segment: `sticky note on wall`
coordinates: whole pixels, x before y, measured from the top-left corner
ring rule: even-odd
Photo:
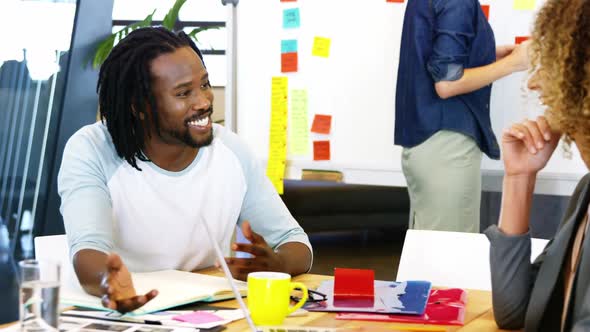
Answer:
[[[516,10],[534,10],[536,5],[536,0],[514,0],[513,7]]]
[[[293,89],[290,94],[291,98],[291,108],[289,113],[290,119],[289,123],[290,127],[289,136],[290,153],[294,155],[307,155],[309,152],[308,107],[308,103],[307,90],[303,89]]]
[[[331,128],[331,124],[332,116],[330,115],[326,115],[316,114],[312,123],[312,125],[311,132],[323,134],[330,134]]]
[[[283,181],[286,163],[287,119],[288,77],[272,77],[271,90],[271,114],[269,142],[269,151],[266,174],[275,187],[279,194],[283,194]]]
[[[482,10],[486,18],[487,19],[489,20],[490,5],[481,5]]]
[[[298,42],[296,39],[292,39],[290,40],[281,40],[281,53],[294,53],[298,51]]]
[[[281,56],[281,72],[285,73],[292,72],[297,72],[298,68],[298,53],[294,52],[296,53],[282,53]]]
[[[531,38],[528,36],[518,36],[516,37],[515,38],[515,44],[520,44],[525,41]]]
[[[402,3],[405,1],[403,0],[386,0],[386,2],[391,3]]]
[[[288,29],[295,28],[299,28],[300,26],[300,15],[299,8],[292,8],[288,9],[284,9],[283,12],[283,28]]]
[[[312,51],[312,55],[315,56],[323,57],[328,58],[330,53],[331,42],[330,38],[323,37],[319,37],[315,36],[314,39],[313,47]]]
[[[314,156],[314,160],[318,161],[323,160],[330,160],[331,157],[330,152],[330,141],[326,140],[324,141],[314,141],[313,144]]]

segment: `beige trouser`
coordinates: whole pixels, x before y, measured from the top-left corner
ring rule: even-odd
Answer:
[[[436,133],[420,145],[410,148],[404,148],[402,152],[402,168],[407,182],[411,205],[410,228],[414,229],[471,232],[479,232],[480,224],[481,176],[481,165],[482,153],[472,138],[456,132],[442,130]]]

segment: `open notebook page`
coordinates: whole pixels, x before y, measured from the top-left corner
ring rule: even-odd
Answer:
[[[234,297],[225,278],[175,270],[165,270],[153,272],[132,273],[133,282],[138,294],[143,294],[153,289],[158,289],[159,295],[142,307],[130,314],[136,315],[159,311],[185,304],[200,301],[212,301],[230,298]],[[109,310],[102,306],[100,298],[85,293],[79,285],[62,285],[60,292],[60,303],[64,304],[101,310]],[[241,294],[245,296],[247,289],[246,282],[236,281],[237,286]]]

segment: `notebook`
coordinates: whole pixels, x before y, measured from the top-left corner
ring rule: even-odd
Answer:
[[[465,290],[454,288],[453,289],[433,290],[431,292],[424,314],[419,316],[413,315],[387,314],[363,313],[339,313],[336,319],[349,320],[360,320],[409,323],[434,324],[455,325],[463,325],[465,316],[465,308],[467,301],[467,294]]]
[[[208,302],[233,298],[234,296],[226,278],[175,270],[162,270],[162,271],[139,273],[132,273],[133,282],[138,294],[144,294],[155,288],[160,293],[153,299],[142,307],[129,314],[134,315],[141,315],[164,310],[174,307],[198,301]],[[83,291],[81,287],[69,284],[63,285],[60,291],[60,304],[103,310],[110,310],[103,307],[100,298],[90,295]],[[242,281],[234,281],[241,296],[245,296],[247,291],[247,284]]]
[[[375,280],[374,285],[375,296],[372,306],[346,306],[334,304],[334,298],[333,294],[334,284],[334,280],[326,280],[321,283],[317,291],[327,295],[327,300],[320,302],[309,302],[304,305],[304,309],[311,311],[352,312],[387,313],[401,313],[411,315],[422,315],[424,312],[431,288],[431,283],[427,281],[411,281],[399,282]]]

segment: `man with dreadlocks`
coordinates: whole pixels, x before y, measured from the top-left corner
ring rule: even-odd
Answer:
[[[150,271],[168,269],[191,271],[215,265],[215,254],[201,222],[207,222],[213,239],[234,250],[251,254],[250,258],[226,258],[234,277],[244,280],[249,272],[264,270],[301,274],[311,269],[312,249],[307,236],[291,215],[265,175],[265,170],[236,135],[221,126],[211,123],[213,95],[201,52],[183,31],[176,34],[160,27],[136,29],[117,44],[101,67],[97,86],[102,121],[82,128],[70,138],[66,146],[58,180],[61,208],[74,267],[81,285],[89,293],[101,297],[105,307],[123,312],[136,309],[157,295],[157,290],[137,296],[128,271]],[[236,225],[240,226],[249,243],[230,243]]]

